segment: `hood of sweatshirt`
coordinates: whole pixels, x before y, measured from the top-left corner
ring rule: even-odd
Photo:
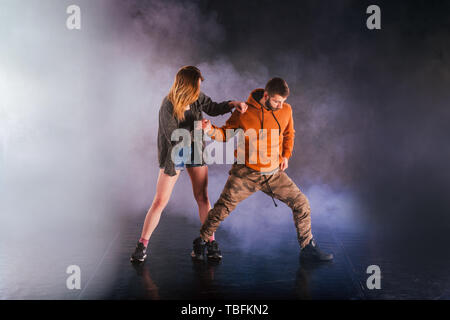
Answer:
[[[259,109],[264,108],[263,107],[259,101],[263,98],[264,93],[264,89],[260,88],[257,88],[251,92],[247,100],[247,104],[251,107]],[[264,109],[267,111],[269,111],[265,106]]]
[[[264,129],[264,118],[270,117],[271,118],[275,119],[280,135],[281,133],[281,127],[279,122],[277,118],[277,114],[282,108],[278,109],[274,109],[270,107],[264,106],[260,103],[260,101],[263,97],[265,89],[259,88],[254,90],[250,93],[250,94],[246,102],[249,107],[250,108],[254,108],[260,110],[261,114],[261,129]]]

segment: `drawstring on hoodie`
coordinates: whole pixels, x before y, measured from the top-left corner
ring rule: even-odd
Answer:
[[[273,111],[274,110],[271,110],[272,114],[278,125],[279,129],[279,135],[281,135],[281,127]]]
[[[263,107],[261,107],[262,116],[261,125],[261,130],[263,130],[264,116]]]
[[[281,127],[279,122],[275,115],[273,110],[270,110],[272,114],[272,115],[277,123],[277,124],[279,128],[279,134],[281,134]],[[261,111],[262,115],[261,122],[261,130],[263,130],[264,116],[264,108],[261,104]]]
[[[269,176],[263,183],[263,184],[267,184],[270,194],[271,197],[276,208],[278,206],[274,199],[274,194],[272,190],[268,181],[270,178]],[[261,111],[262,115],[261,122],[261,130],[263,130],[264,116],[264,108],[261,104]],[[277,123],[278,127],[279,127],[279,134],[281,134],[281,127],[272,109],[271,111],[272,115]]]
[[[263,184],[266,183],[269,189],[271,198],[272,198],[273,202],[275,206],[276,208],[277,206],[277,205],[274,199],[274,194],[271,188],[269,182],[268,184],[268,179],[269,181],[270,177],[266,179],[263,183]]]
[[[277,203],[276,203],[274,198],[274,194],[272,190],[268,181],[270,179],[270,175],[262,184],[267,184],[267,186],[269,190],[270,195],[275,206],[276,207],[278,207]],[[264,128],[264,125],[263,127],[264,121],[264,107],[261,103],[261,116],[262,114],[261,121],[261,132]],[[274,113],[273,109],[270,109],[272,115],[277,123],[279,129],[279,133],[281,136],[281,127],[279,122]]]

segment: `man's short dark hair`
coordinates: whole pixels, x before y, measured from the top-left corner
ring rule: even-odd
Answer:
[[[265,90],[270,96],[274,96],[276,94],[281,95],[279,96],[285,97],[289,96],[289,88],[286,81],[284,79],[277,77],[276,77],[269,80],[266,85]]]

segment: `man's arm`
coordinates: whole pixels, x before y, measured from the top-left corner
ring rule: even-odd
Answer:
[[[220,127],[219,127],[212,125],[210,130],[206,131],[206,134],[214,140],[223,142],[227,141],[235,135],[233,134],[226,134],[226,130],[229,129],[236,129],[240,127],[240,119],[241,113],[237,110],[235,110],[230,117],[226,122],[224,126]]]
[[[292,109],[291,108],[288,124],[286,128],[283,133],[283,142],[282,157],[289,159],[291,156],[293,150],[295,135],[294,125],[292,113]]]

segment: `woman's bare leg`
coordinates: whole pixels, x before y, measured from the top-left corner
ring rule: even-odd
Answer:
[[[156,189],[156,193],[152,204],[146,216],[141,236],[141,238],[148,240],[157,226],[159,222],[161,214],[163,210],[166,206],[170,198],[172,191],[181,171],[177,170],[177,174],[174,176],[170,176],[164,173],[164,169],[160,169],[158,177]]]
[[[194,197],[198,205],[199,211],[200,220],[202,225],[206,219],[208,215],[209,210],[211,209],[211,205],[209,199],[207,188],[208,184],[208,166],[202,166],[200,167],[188,167],[187,170],[189,174],[192,184],[193,189]],[[214,234],[210,239],[210,241],[214,240]]]

